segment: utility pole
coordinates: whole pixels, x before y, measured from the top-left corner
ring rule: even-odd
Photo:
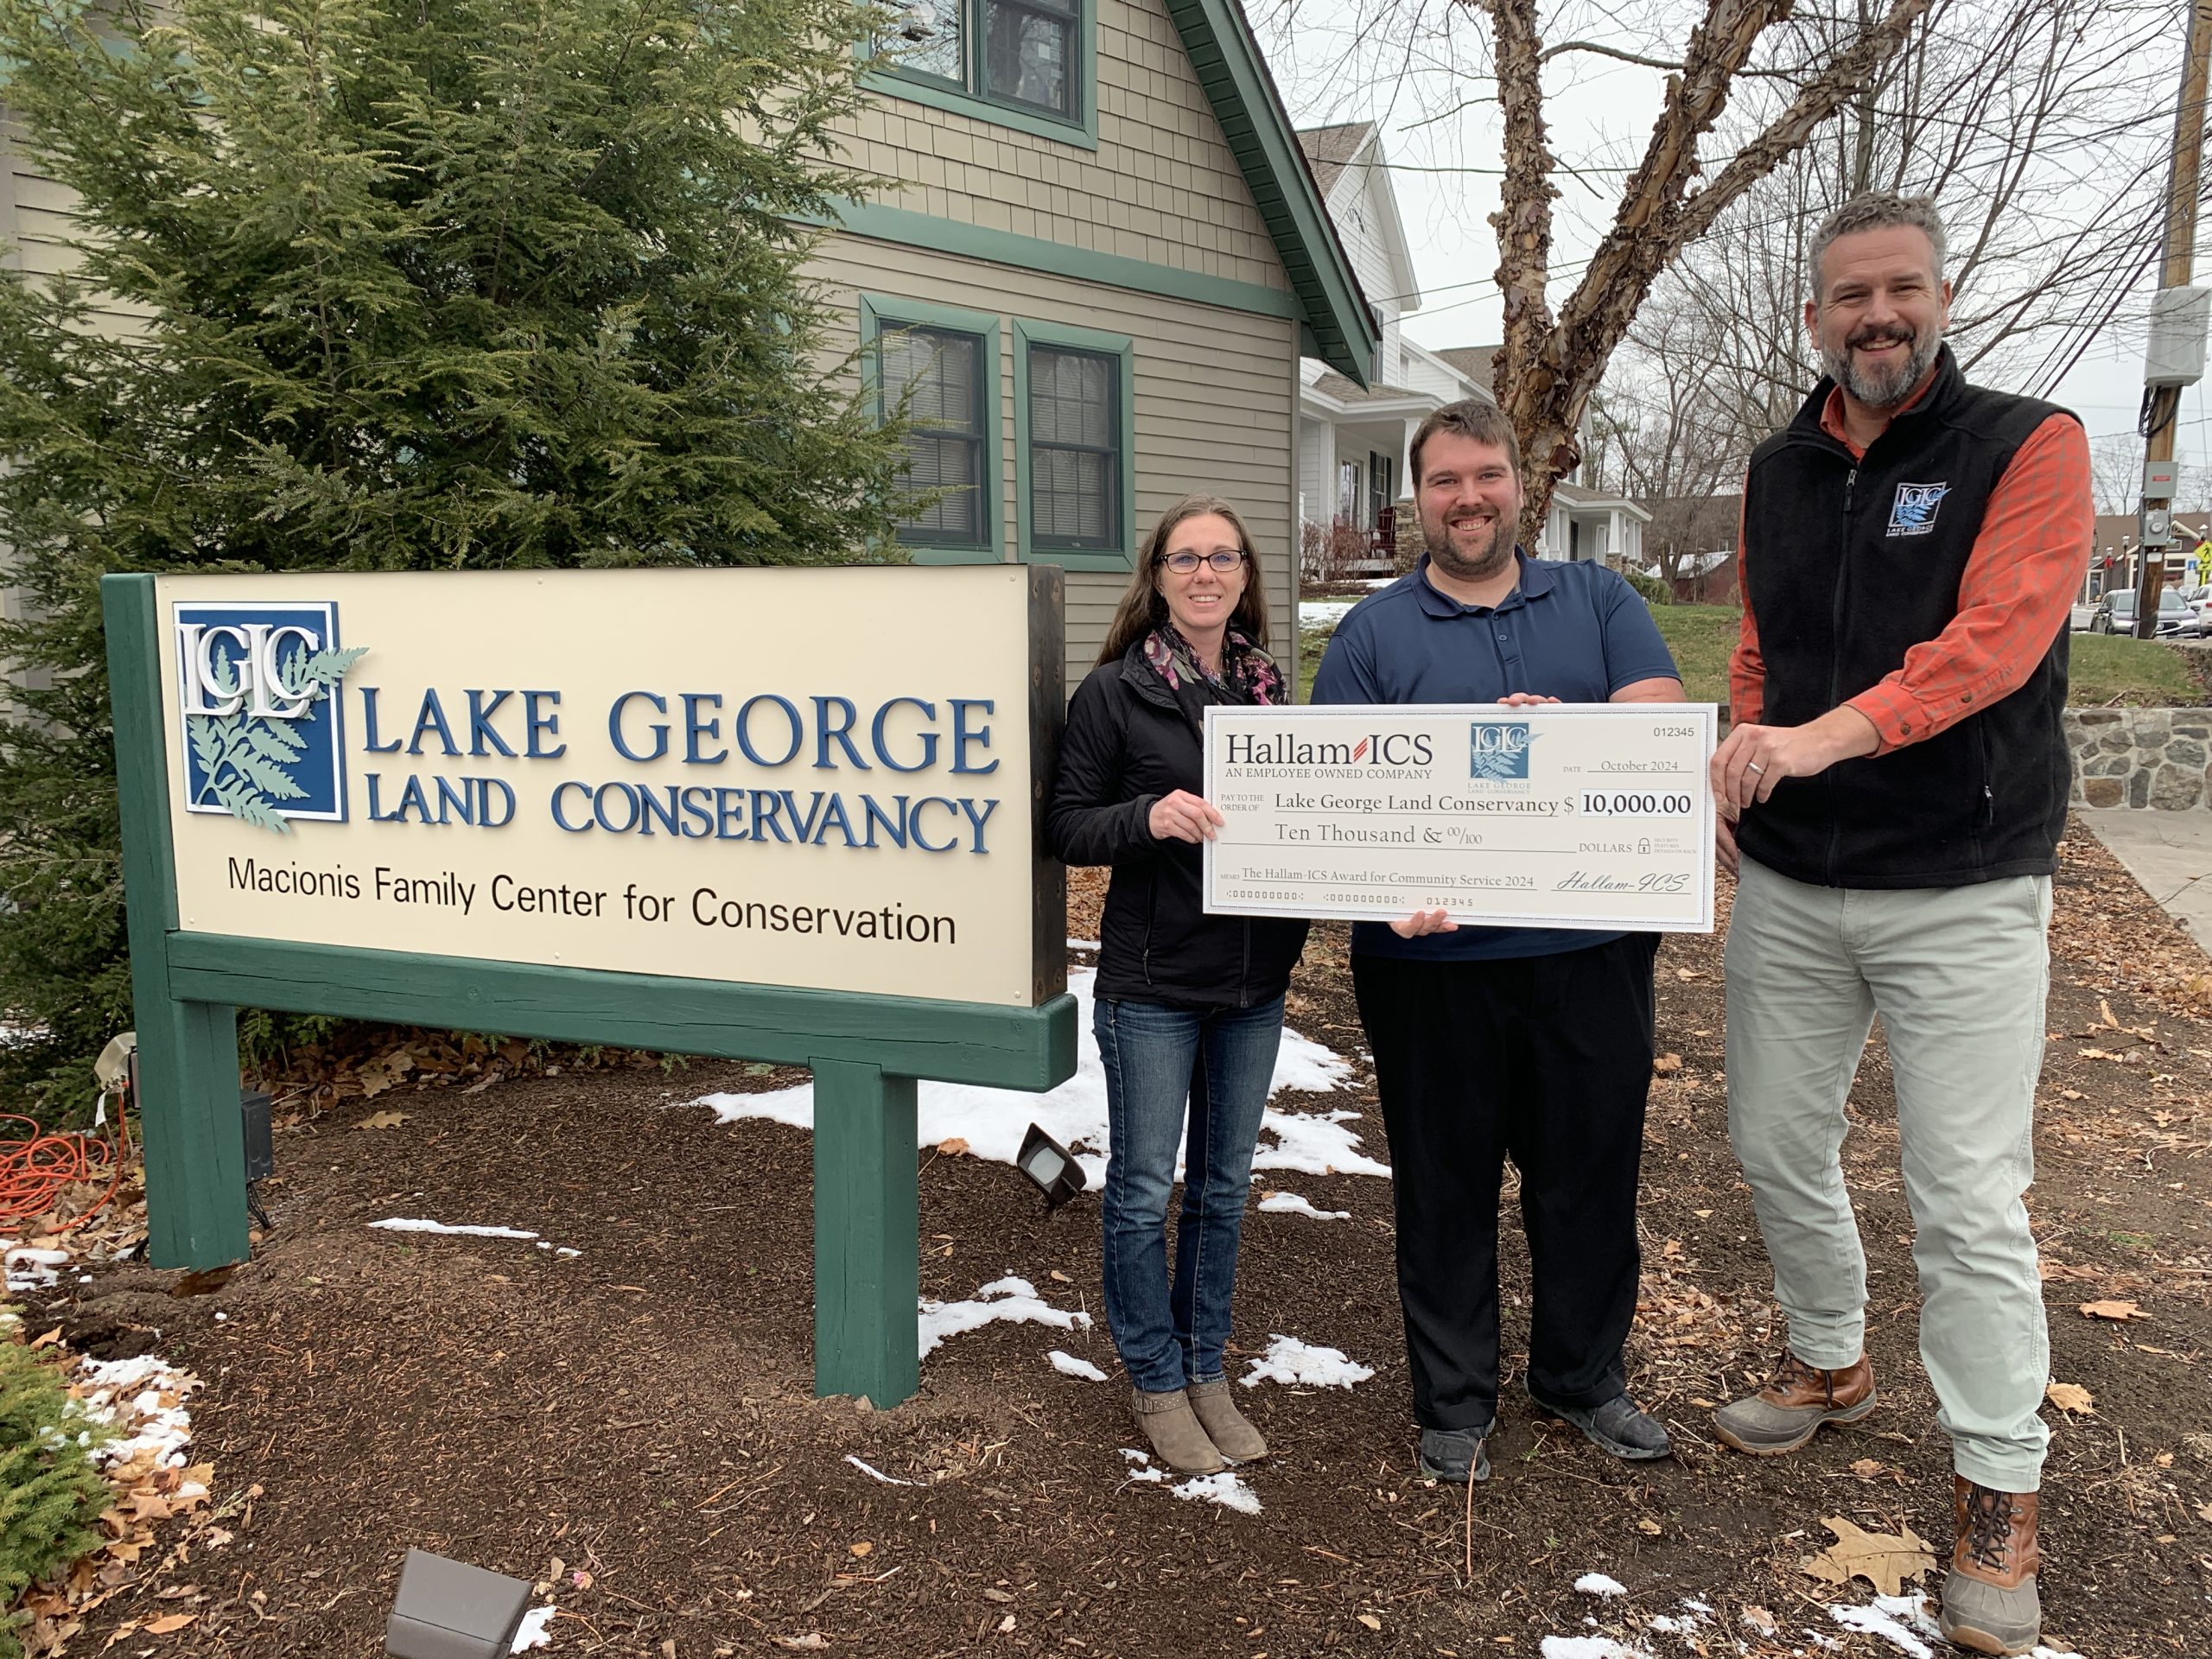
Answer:
[[[2208,81],[2212,70],[2212,0],[2195,0],[2191,11],[2182,94],[2177,114],[2165,214],[2160,289],[2154,300],[2150,344],[2146,349],[2145,399],[2140,429],[2146,440],[2145,479],[2140,505],[2140,537],[2144,563],[2138,589],[2135,632],[2137,639],[2155,639],[2168,548],[2173,540],[2170,513],[2176,485],[2175,441],[2181,390],[2201,378],[2204,365],[2205,319],[2212,292],[2191,288]]]

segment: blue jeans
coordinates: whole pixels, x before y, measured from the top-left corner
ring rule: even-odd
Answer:
[[[1246,1009],[1183,1010],[1141,1001],[1096,1000],[1095,1027],[1107,1086],[1110,1151],[1102,1197],[1104,1306],[1116,1348],[1135,1388],[1152,1393],[1220,1378],[1251,1165],[1281,1033],[1283,999]],[[1179,1141],[1184,1147],[1185,1180],[1172,1287],[1166,1257],[1166,1224]]]

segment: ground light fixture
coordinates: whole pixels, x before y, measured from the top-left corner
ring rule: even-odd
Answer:
[[[1048,1212],[1067,1201],[1088,1185],[1084,1172],[1068,1150],[1057,1142],[1033,1122],[1028,1128],[1016,1159],[1016,1166],[1043,1193]]]
[[[385,1654],[391,1659],[505,1659],[528,1609],[530,1583],[410,1548],[404,1566],[397,1602],[388,1621]]]

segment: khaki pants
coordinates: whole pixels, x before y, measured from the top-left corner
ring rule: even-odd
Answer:
[[[1922,1293],[1921,1351],[1961,1475],[2009,1492],[2037,1491],[2049,1432],[2038,1414],[2049,1375],[2048,1344],[2037,1255],[2022,1195],[2032,1179],[2031,1111],[2044,1050],[2050,881],[2026,875],[1960,887],[1889,891],[1823,887],[1794,881],[1745,858],[1726,948],[1730,1137],[1751,1185],[1793,1352],[1808,1365],[1835,1370],[1861,1355],[1866,1294],[1864,1255],[1840,1165],[1846,1099],[1875,1014],[1881,1014],[1895,1079],[1904,1190],[1916,1224],[1915,1257]]]

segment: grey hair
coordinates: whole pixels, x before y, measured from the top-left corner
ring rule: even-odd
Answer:
[[[1942,283],[1946,257],[1946,238],[1941,217],[1932,196],[1905,197],[1886,193],[1869,192],[1853,197],[1828,216],[1818,230],[1810,246],[1808,272],[1813,299],[1820,298],[1822,263],[1827,246],[1842,236],[1871,230],[1903,226],[1923,230],[1932,244],[1935,280]]]

